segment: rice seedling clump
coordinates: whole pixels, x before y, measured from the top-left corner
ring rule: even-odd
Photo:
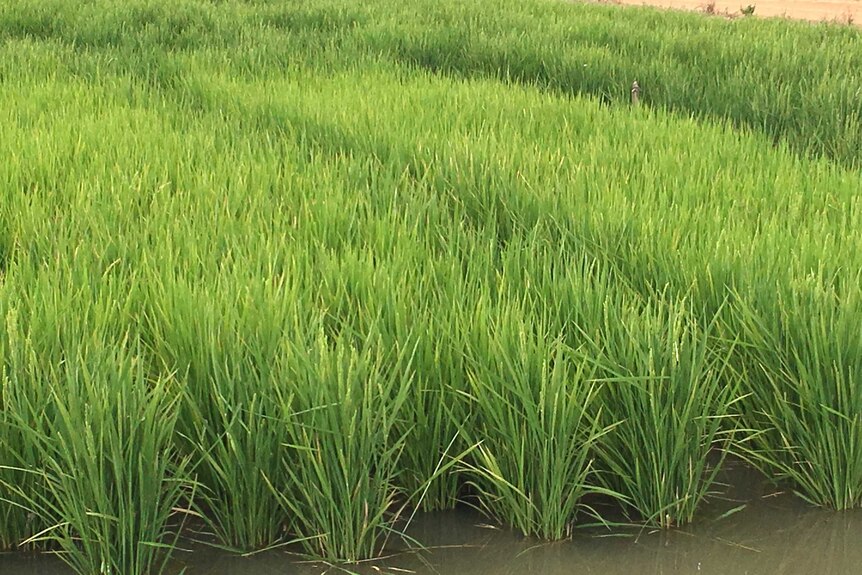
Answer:
[[[202,0],[9,0],[0,7],[0,470],[0,551],[29,548],[55,552],[78,573],[148,574],[166,572],[178,543],[190,538],[243,554],[284,546],[333,561],[357,562],[412,543],[404,526],[415,513],[469,504],[524,535],[557,541],[603,516],[599,502],[615,502],[630,522],[668,528],[697,520],[727,454],[738,455],[812,504],[842,510],[862,502],[860,355],[862,321],[859,78],[862,44],[857,30],[751,18],[732,22],[687,14],[543,0],[395,0],[239,3]],[[639,105],[632,106],[630,88],[636,79]]]

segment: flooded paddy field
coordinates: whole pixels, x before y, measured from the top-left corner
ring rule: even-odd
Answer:
[[[5,0],[0,12],[0,254],[0,572],[130,575],[318,573],[355,565],[361,573],[681,572],[846,572],[854,566],[855,510],[862,506],[862,29],[752,17],[728,20],[670,11],[545,0],[266,0]],[[59,551],[68,568],[43,555],[26,556],[29,549]],[[590,505],[605,522],[585,529]],[[428,552],[404,550],[413,538]],[[769,483],[734,462],[755,466]]]
[[[775,490],[759,474],[736,463],[728,474],[734,483],[704,507],[701,520],[689,526],[668,531],[645,529],[615,529],[612,537],[602,528],[578,529],[570,539],[549,544],[488,523],[482,515],[464,506],[452,511],[418,514],[407,533],[425,545],[426,551],[405,551],[393,546],[386,558],[355,565],[337,565],[299,559],[290,552],[272,551],[249,557],[241,557],[193,544],[194,553],[177,552],[169,572],[193,575],[308,575],[352,573],[367,575],[412,573],[418,575],[515,575],[532,573],[552,575],[627,575],[633,573],[648,575],[760,575],[845,575],[858,572],[862,563],[862,511],[829,512],[813,507],[791,494]],[[4,575],[71,575],[71,571],[60,561],[52,557],[0,555],[0,572]]]

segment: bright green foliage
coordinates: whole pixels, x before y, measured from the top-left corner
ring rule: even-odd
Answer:
[[[584,495],[591,492],[592,451],[597,441],[610,428],[602,428],[594,412],[599,386],[593,379],[594,368],[565,345],[537,326],[523,324],[517,309],[512,309],[498,321],[492,321],[484,314],[477,315],[475,355],[469,357],[469,397],[471,401],[471,416],[462,426],[467,439],[477,446],[465,466],[469,484],[475,489],[479,505],[493,517],[515,527],[525,534],[555,540],[569,536]]]
[[[281,491],[287,488],[282,466],[289,438],[290,414],[283,411],[289,406],[295,383],[281,361],[281,335],[286,329],[300,333],[304,328],[293,305],[292,294],[279,286],[247,281],[237,281],[235,290],[210,293],[206,286],[191,287],[180,280],[164,278],[153,282],[152,301],[154,306],[148,315],[150,350],[165,369],[178,369],[177,379],[185,383],[177,427],[179,447],[196,461],[195,478],[205,488],[197,495],[206,508],[206,517],[222,546],[245,551],[257,550],[279,543],[285,534],[285,518],[271,485]]]
[[[732,379],[726,377],[729,354],[711,340],[714,325],[698,325],[686,303],[659,300],[647,304],[635,303],[621,298],[608,304],[599,337],[588,353],[598,358],[607,381],[602,398],[607,421],[618,426],[603,438],[598,448],[600,464],[606,469],[604,477],[609,488],[621,495],[625,505],[633,508],[642,520],[649,524],[667,528],[691,522],[701,501],[707,496],[731,438],[725,430],[732,429],[733,405],[738,400],[738,389]]]
[[[858,507],[862,502],[862,351],[862,300],[859,289],[861,277],[850,275],[850,284],[824,287],[820,278],[810,277],[790,286],[776,286],[776,296],[751,302],[741,300],[737,308],[740,328],[751,343],[747,351],[744,375],[746,397],[743,401],[746,424],[754,432],[742,446],[744,455],[771,476],[789,481],[800,495],[814,504],[839,509]]]
[[[26,495],[44,493],[33,471],[40,461],[40,451],[27,430],[45,426],[51,404],[45,385],[41,384],[42,374],[39,363],[35,360],[32,347],[21,331],[18,309],[13,308],[6,310],[4,326],[0,327],[0,355],[5,361],[0,370],[0,504],[0,550],[12,549],[50,525],[29,509]]]
[[[179,393],[170,377],[147,378],[139,344],[132,335],[117,337],[112,325],[130,308],[125,307],[134,295],[115,292],[111,278],[103,278],[99,290],[105,298],[77,316],[68,306],[78,306],[87,301],[86,278],[77,277],[77,288],[51,303],[34,296],[31,301],[42,305],[16,317],[16,311],[8,312],[6,332],[16,354],[6,355],[15,369],[3,382],[4,419],[4,464],[14,468],[13,475],[4,474],[0,487],[26,514],[25,530],[13,530],[11,543],[45,543],[79,573],[160,573],[164,568],[183,517],[177,513],[184,501],[191,501],[193,488],[187,477],[187,459],[177,454],[174,431]],[[62,286],[61,273],[51,278]]]
[[[413,316],[408,309],[404,309],[403,323],[416,331],[417,345],[413,363],[415,375],[410,390],[410,395],[401,410],[402,416],[396,424],[394,431],[407,437],[401,460],[402,471],[398,478],[399,486],[424,510],[450,509],[456,505],[461,483],[459,475],[452,465],[456,457],[469,447],[459,429],[460,424],[467,416],[466,401],[460,393],[465,386],[465,370],[463,353],[452,339],[457,332],[461,317],[457,310],[440,306],[441,319],[427,320]]]
[[[221,546],[249,552],[301,538],[310,553],[350,561],[376,555],[394,536],[403,507],[450,508],[464,494],[502,522],[543,537],[563,538],[577,519],[585,492],[613,490],[638,517],[661,526],[692,520],[731,436],[745,456],[819,505],[859,505],[859,372],[862,230],[859,82],[862,47],[857,29],[750,19],[732,22],[692,15],[545,0],[245,2],[194,0],[9,0],[0,6],[0,411],[0,547],[12,548],[40,531],[84,575],[110,568],[129,575],[157,572],[167,554],[156,553],[187,508],[200,513]],[[641,107],[627,103],[632,80],[641,84]]]
[[[350,336],[342,336],[333,341],[321,336],[309,350],[295,349],[297,400],[296,424],[288,426],[290,455],[284,459],[284,472],[288,479],[288,489],[277,494],[291,527],[312,554],[348,562],[375,556],[392,533],[394,521],[398,518],[396,478],[400,470],[399,463],[406,435],[392,433],[409,391],[411,351],[410,347],[383,350],[378,342],[359,339],[357,347]]]

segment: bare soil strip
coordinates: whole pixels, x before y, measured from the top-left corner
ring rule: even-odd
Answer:
[[[750,5],[754,7],[754,15],[765,17],[782,17],[812,21],[823,21],[857,25],[862,24],[862,1],[858,0],[608,0],[614,4],[654,6],[675,9],[692,10],[730,17],[742,16],[742,10]]]

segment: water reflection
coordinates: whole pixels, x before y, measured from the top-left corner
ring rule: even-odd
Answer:
[[[384,561],[349,567],[351,572],[377,575],[381,573],[429,575],[521,575],[525,573],[607,575],[640,573],[657,575],[704,574],[844,575],[862,571],[862,511],[835,513],[813,508],[789,494],[774,494],[748,469],[731,470],[733,480],[724,497],[709,505],[696,525],[668,532],[630,532],[627,537],[608,537],[600,530],[578,532],[572,540],[550,544],[520,537],[511,531],[484,526],[484,518],[467,509],[418,516],[409,533],[430,547],[428,553],[398,553]],[[187,575],[309,575],[345,573],[340,569],[320,563],[304,563],[281,551],[246,558],[232,557],[222,553],[197,549],[192,553],[179,553],[173,570],[187,569]],[[0,572],[4,575],[70,575],[55,558],[0,555]],[[745,508],[728,516],[723,515],[744,503]]]

